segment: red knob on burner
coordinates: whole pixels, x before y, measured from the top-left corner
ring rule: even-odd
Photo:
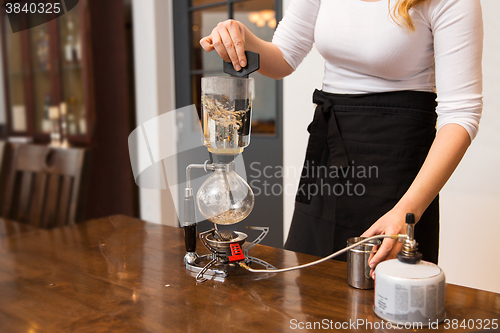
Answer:
[[[245,257],[241,248],[239,244],[240,243],[232,243],[230,244],[231,254],[233,255],[229,256],[229,261],[232,262],[240,261],[245,259]]]

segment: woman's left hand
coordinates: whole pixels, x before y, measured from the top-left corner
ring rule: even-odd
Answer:
[[[407,212],[403,212],[394,208],[380,218],[367,230],[360,237],[369,237],[377,235],[404,234],[406,233],[406,228],[405,217]],[[385,238],[379,247],[377,252],[369,261],[369,265],[371,268],[370,276],[374,277],[374,270],[376,265],[385,260],[397,258],[397,254],[402,250],[403,244],[398,242],[396,239]]]

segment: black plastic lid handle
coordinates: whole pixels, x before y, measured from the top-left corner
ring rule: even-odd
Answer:
[[[247,65],[240,70],[241,71],[236,71],[233,66],[231,62],[227,62],[223,61],[223,70],[224,72],[233,76],[240,77],[248,78],[249,74],[250,74],[256,71],[260,68],[260,55],[257,53],[249,51],[245,51],[245,55],[247,59]]]

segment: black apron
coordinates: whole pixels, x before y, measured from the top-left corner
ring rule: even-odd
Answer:
[[[285,248],[293,251],[321,256],[326,256],[345,247],[348,238],[359,236],[397,203],[407,190],[417,175],[427,155],[436,133],[436,94],[427,92],[405,91],[352,95],[334,94],[316,90],[312,99],[317,105],[313,120],[308,129],[310,136],[306,153],[306,157],[296,198],[294,215]],[[422,216],[415,229],[415,236],[424,260],[437,263],[439,240],[439,205],[437,196]],[[345,255],[338,258],[345,260]]]

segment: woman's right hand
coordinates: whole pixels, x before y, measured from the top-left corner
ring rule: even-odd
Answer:
[[[241,22],[233,20],[228,20],[219,23],[212,31],[211,34],[201,39],[200,44],[205,51],[209,52],[216,50],[219,55],[224,61],[232,63],[235,70],[239,71],[241,68],[246,66],[245,47],[245,33],[246,27]]]

